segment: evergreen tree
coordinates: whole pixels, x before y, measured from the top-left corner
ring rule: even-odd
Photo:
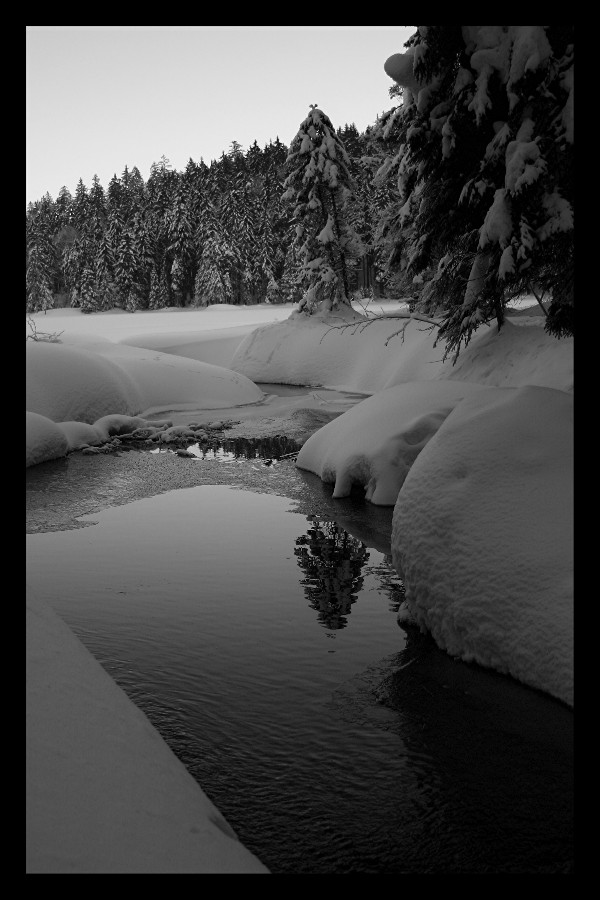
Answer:
[[[106,209],[106,200],[104,190],[96,173],[92,180],[92,185],[88,197],[88,218],[86,224],[90,233],[99,241],[105,229],[107,212]]]
[[[89,214],[89,199],[87,189],[80,177],[78,182],[72,204],[72,223],[79,232],[83,230]]]
[[[201,247],[198,269],[194,286],[194,305],[201,306],[218,303],[233,303],[233,295],[230,274],[236,263],[236,255],[220,227],[218,220],[214,214],[208,214],[205,220],[200,224],[198,238],[198,242]]]
[[[27,229],[26,256],[26,308],[28,312],[36,312],[53,307],[53,294],[52,290],[55,264],[55,258],[54,249],[47,235],[31,223]]]
[[[55,204],[57,219],[57,225],[66,226],[71,224],[71,219],[73,199],[71,194],[66,186],[62,186],[60,190]]]
[[[396,213],[388,216],[387,240],[393,249],[392,264],[404,264],[407,276],[423,276],[425,284],[419,303],[424,310],[443,313],[441,333],[455,357],[481,323],[494,318],[501,328],[506,302],[524,292],[544,290],[553,297],[547,311],[546,330],[557,336],[573,333],[573,69],[574,47],[573,26],[420,26],[405,52],[389,58],[385,71],[402,86],[403,104],[383,128],[396,130],[395,148],[384,165],[397,179]]]
[[[293,219],[296,225],[295,243],[299,247],[302,261],[302,280],[306,289],[298,309],[310,314],[319,306],[326,312],[341,306],[350,307],[351,302],[347,268],[362,251],[359,239],[349,223],[347,215],[347,201],[352,192],[353,183],[348,169],[349,158],[329,118],[314,104],[291,144],[287,160],[288,175],[284,183],[286,190],[282,198],[293,205]]]
[[[194,276],[193,265],[195,258],[191,209],[188,184],[182,177],[178,183],[173,195],[172,202],[166,214],[166,221],[169,240],[168,251],[173,254],[173,261],[171,265],[171,281],[173,290],[182,306],[188,294],[192,294]]]
[[[141,307],[140,287],[138,280],[138,270],[135,253],[135,241],[132,233],[126,228],[122,231],[118,247],[114,267],[116,285],[125,309],[132,312]]]

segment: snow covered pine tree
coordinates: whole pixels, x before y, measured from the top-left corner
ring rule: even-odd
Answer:
[[[419,309],[444,315],[439,336],[447,338],[446,351],[457,353],[481,323],[495,318],[500,328],[507,301],[524,293],[547,293],[552,299],[546,312],[546,330],[558,337],[573,334],[573,301],[574,238],[573,225],[573,26],[419,26],[405,53],[392,55],[385,63],[385,72],[403,88],[403,103],[385,122],[386,131],[393,132],[395,145],[384,166],[396,175],[399,193],[395,230],[391,227],[391,245],[395,244],[395,258],[411,276],[425,274]]]
[[[284,182],[285,191],[281,198],[293,204],[294,241],[301,263],[299,281],[305,289],[297,310],[310,315],[318,309],[325,314],[344,306],[351,309],[347,269],[362,253],[362,245],[346,215],[346,203],[352,192],[353,184],[348,168],[349,160],[344,147],[327,115],[312,104],[309,113],[291,144],[286,163],[287,176]]]

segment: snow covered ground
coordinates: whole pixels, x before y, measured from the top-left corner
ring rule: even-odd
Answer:
[[[371,502],[394,506],[393,559],[406,581],[407,603],[402,618],[430,631],[438,644],[454,656],[499,670],[572,705],[572,435],[573,341],[547,337],[542,318],[524,308],[500,331],[481,327],[454,367],[435,343],[435,330],[419,322],[391,318],[369,324],[289,315],[292,307],[264,306],[130,314],[117,312],[86,316],[74,310],[57,310],[33,317],[40,332],[62,332],[57,343],[28,341],[27,466],[87,447],[92,449],[136,428],[162,436],[175,420],[180,424],[218,414],[249,424],[313,409],[338,415],[306,440],[297,463],[333,484],[340,503],[354,485],[364,488]],[[156,847],[164,836],[166,850],[177,845],[176,871],[265,871],[261,864],[223,833],[207,800],[177,761],[151,738],[147,756],[136,756],[135,811],[111,769],[122,755],[124,771],[131,771],[130,733],[152,733],[151,727],[102,672],[54,615],[35,601],[29,619],[29,739],[32,749],[29,779],[30,871],[123,871],[128,850],[139,871],[170,871]],[[253,382],[299,384],[337,388],[339,393],[316,390],[307,398],[269,398]],[[91,704],[104,710],[95,724],[109,739],[98,743],[85,741]],[[162,781],[189,796],[178,815],[169,803],[170,790],[155,787]],[[111,841],[111,810],[128,824],[118,841]],[[80,785],[93,781],[85,795]]]

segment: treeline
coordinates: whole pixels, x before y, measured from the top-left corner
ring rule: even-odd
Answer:
[[[299,302],[303,290],[297,285],[298,265],[294,243],[293,210],[282,199],[288,149],[278,138],[261,150],[256,141],[245,153],[235,140],[228,151],[209,165],[190,159],[184,171],[174,171],[166,157],[153,164],[146,182],[136,166],[113,177],[105,191],[96,175],[89,190],[80,178],[74,197],[64,186],[55,201],[49,194],[28,206],[26,221],[27,248],[26,261],[27,312],[44,310],[60,303],[93,312],[119,307],[130,311],[189,305],[203,306],[218,303]],[[349,155],[354,185],[348,208],[353,225],[362,238],[366,253],[371,251],[375,229],[389,191],[374,190],[371,182],[376,159],[369,156],[369,134],[361,135],[354,125],[347,125],[337,132]],[[353,289],[359,288],[360,271],[353,272]],[[375,262],[375,254],[370,252],[369,262]]]
[[[517,296],[534,293],[546,317],[545,330],[559,338],[574,332],[574,26],[420,26],[401,52],[387,59],[385,69],[395,83],[389,95],[403,99],[361,134],[353,124],[336,129],[326,114],[314,105],[288,148],[277,139],[261,150],[256,142],[245,153],[236,142],[210,166],[190,160],[184,172],[174,172],[165,157],[153,165],[146,183],[136,167],[112,178],[106,192],[95,177],[89,191],[80,179],[74,198],[64,187],[55,201],[48,194],[27,210],[27,309],[32,312],[67,303],[89,312],[117,307],[130,310],[219,303],[296,302],[306,312],[350,302],[358,289],[381,296],[407,297],[415,311],[440,318],[439,337],[445,339],[446,352],[458,353],[481,323],[504,322],[506,305]]]

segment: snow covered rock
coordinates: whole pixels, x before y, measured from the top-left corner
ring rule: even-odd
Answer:
[[[364,400],[314,433],[305,443],[298,454],[297,466],[319,475],[324,482],[335,483],[333,498],[348,497],[353,485],[364,486],[366,499],[377,505],[394,505],[401,487],[415,459],[454,408],[464,398],[487,389],[476,384],[449,381],[443,382],[424,381],[402,384],[383,390]]]
[[[527,385],[520,388],[492,388],[466,397],[450,414],[416,460],[398,496],[393,515],[392,562],[406,582],[406,617],[431,633],[437,644],[451,655],[495,669],[573,705],[572,567],[573,563],[573,467],[572,396],[566,392]]]

